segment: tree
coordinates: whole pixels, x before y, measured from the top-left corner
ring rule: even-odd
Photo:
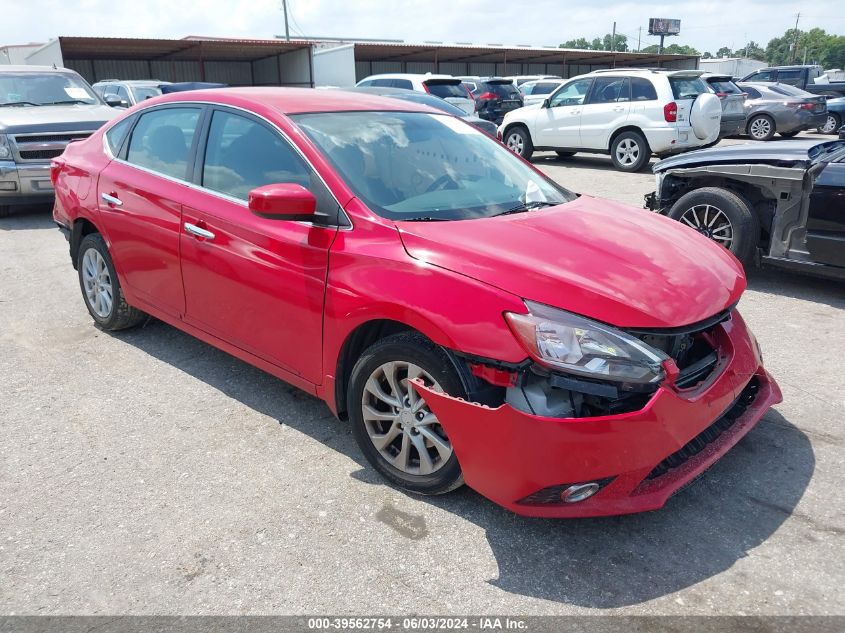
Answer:
[[[767,62],[772,66],[790,64],[791,47],[796,35],[795,29],[790,29],[785,32],[783,36],[774,38],[767,44],[765,52]]]
[[[621,34],[617,34],[614,36],[609,33],[604,36],[602,43],[602,50],[622,51],[623,52],[628,50],[627,41],[627,37]]]
[[[738,49],[734,52],[738,56],[742,56],[761,61],[765,61],[766,57],[766,52],[760,45],[753,41],[749,41],[744,48]]]
[[[709,51],[705,51],[702,56],[703,59],[712,59],[713,57],[713,56]]]
[[[727,46],[723,46],[716,51],[715,55],[717,58],[728,57],[733,57],[734,55],[733,51]]]
[[[687,45],[673,44],[664,47],[663,54],[697,55],[700,55],[699,51],[692,47]],[[640,51],[644,53],[657,54],[660,46],[655,44],[644,48]]]
[[[585,50],[590,50],[590,43],[584,36],[579,38],[570,40],[559,45],[560,48],[578,49]]]

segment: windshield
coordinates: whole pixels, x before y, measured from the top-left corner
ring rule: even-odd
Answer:
[[[357,196],[380,216],[396,220],[458,220],[485,217],[523,210],[531,207],[565,203],[576,198],[573,194],[561,188],[523,162],[509,150],[490,137],[458,119],[443,115],[408,112],[335,112],[293,115],[294,121],[321,150]]]
[[[468,99],[469,95],[459,80],[449,81],[428,80],[424,83],[429,93],[441,98],[461,98]]]
[[[708,92],[705,82],[699,77],[670,76],[669,81],[675,99],[681,100],[688,99],[695,99],[698,95],[703,94]]]
[[[82,78],[76,75],[68,73],[30,72],[0,72],[0,106],[17,104],[28,105],[71,104],[75,103],[98,104],[100,100]]]
[[[133,90],[135,94],[136,100],[138,102],[161,95],[162,93],[159,87],[153,86],[134,86]]]

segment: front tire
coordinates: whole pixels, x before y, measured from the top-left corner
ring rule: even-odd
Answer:
[[[779,132],[779,135],[784,138],[792,138],[798,135],[800,131],[799,129],[799,131],[783,132]]]
[[[457,458],[448,437],[434,414],[409,382],[410,378],[420,378],[426,385],[455,397],[467,398],[468,389],[455,364],[444,350],[419,333],[403,332],[378,341],[364,352],[353,368],[348,389],[348,408],[353,436],[370,464],[390,482],[411,492],[430,495],[445,493],[462,486],[463,478]]]
[[[818,132],[824,134],[834,134],[838,130],[841,125],[841,120],[838,114],[829,111],[825,125],[817,129]]]
[[[625,172],[636,172],[645,168],[650,163],[651,151],[645,138],[640,132],[628,131],[620,134],[613,139],[610,146],[610,152],[613,164],[616,169]]]
[[[529,132],[525,127],[518,125],[508,129],[504,138],[506,147],[526,160],[530,160],[534,150],[533,144]]]
[[[775,121],[767,115],[762,114],[753,116],[747,123],[746,131],[751,138],[758,141],[768,141],[772,139],[776,131]]]
[[[80,286],[86,307],[97,324],[106,331],[115,331],[135,326],[145,318],[144,313],[126,303],[105,241],[99,233],[85,235],[80,244],[77,257],[77,267]]]
[[[747,268],[754,260],[754,255],[759,239],[759,223],[746,201],[733,192],[717,187],[705,187],[686,193],[670,209],[668,216],[696,230],[727,249]]]

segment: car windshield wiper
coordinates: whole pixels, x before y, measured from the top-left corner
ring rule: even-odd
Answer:
[[[531,201],[533,202],[524,203],[520,202],[518,205],[489,217],[497,217],[512,214],[526,212],[548,206],[556,206],[564,203],[560,202],[537,201]]]
[[[70,100],[63,100],[46,103],[42,105],[54,105],[75,104],[86,104],[90,102],[84,100],[78,99],[72,99]]]
[[[16,101],[14,102],[0,103],[0,107],[25,106],[23,105],[38,106],[42,104],[26,101]]]

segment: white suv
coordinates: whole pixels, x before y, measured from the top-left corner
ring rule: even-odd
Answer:
[[[468,115],[474,114],[476,107],[475,100],[463,85],[461,79],[450,75],[426,74],[382,74],[370,76],[358,82],[355,87],[385,87],[406,89],[433,94],[458,107]]]
[[[702,71],[680,71],[640,69],[607,69],[569,79],[541,103],[508,112],[499,128],[499,135],[511,150],[527,159],[537,150],[553,150],[563,157],[579,151],[609,153],[617,170],[634,172],[646,167],[652,154],[663,156],[715,143],[719,136],[722,109],[720,101],[701,78]]]

